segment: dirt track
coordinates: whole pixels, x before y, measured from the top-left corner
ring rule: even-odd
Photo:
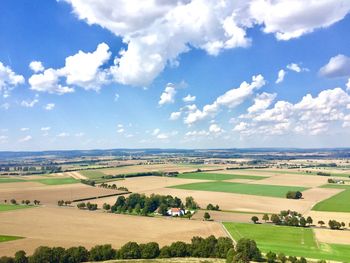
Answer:
[[[8,235],[14,235],[26,237],[25,239],[0,243],[0,255],[12,255],[18,250],[23,249],[30,253],[37,247],[41,245],[70,247],[71,246],[83,245],[89,248],[97,244],[111,244],[117,248],[129,241],[146,242],[155,241],[162,245],[168,244],[175,241],[189,241],[194,236],[201,236],[205,237],[212,234],[216,236],[225,236],[225,233],[219,223],[213,222],[208,222],[184,219],[160,218],[120,215],[106,213],[99,211],[83,211],[75,208],[55,207],[41,207],[0,213],[1,230],[1,234]]]

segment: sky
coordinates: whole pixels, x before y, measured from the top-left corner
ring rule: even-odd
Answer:
[[[1,0],[0,8],[0,150],[26,151],[80,149],[141,148],[217,148],[284,147],[312,148],[325,147],[350,147],[350,1],[346,0],[152,0],[40,0],[33,1]]]

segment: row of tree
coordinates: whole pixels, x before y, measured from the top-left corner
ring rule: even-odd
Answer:
[[[198,237],[192,237],[191,243],[187,243],[180,241],[175,242],[170,245],[160,248],[159,244],[155,242],[151,242],[144,244],[139,244],[135,242],[129,242],[124,245],[118,250],[113,249],[111,245],[98,245],[88,250],[82,246],[65,249],[61,247],[54,247],[52,248],[44,246],[37,248],[33,254],[29,258],[24,251],[19,251],[16,253],[14,258],[10,257],[0,257],[0,263],[40,263],[44,262],[53,263],[75,263],[91,261],[102,261],[114,259],[145,259],[162,258],[185,257],[216,258],[226,258],[228,251],[233,249],[233,245],[232,240],[226,237],[215,238],[213,235],[206,238]]]
[[[117,185],[115,184],[101,183],[103,184],[99,184],[98,187],[104,188],[106,189],[110,189],[124,191],[128,191],[128,189],[127,188],[122,186],[123,187],[117,187]]]
[[[98,209],[98,205],[97,204],[89,203],[91,202],[84,203],[86,202],[80,202],[82,203],[78,203],[77,206],[80,209],[86,209],[90,211],[94,211]]]
[[[16,199],[10,199],[9,202],[6,198],[4,201],[5,204],[9,203],[8,202],[13,205],[17,205],[19,204]],[[28,200],[22,200],[21,203],[25,205],[31,205],[32,203],[31,201],[27,199]],[[34,200],[33,203],[35,205],[40,205],[40,201],[38,200]]]

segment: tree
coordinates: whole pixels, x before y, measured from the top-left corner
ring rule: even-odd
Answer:
[[[140,214],[141,210],[141,205],[140,204],[136,204],[135,208],[135,212],[138,214]]]
[[[302,197],[302,193],[299,191],[288,191],[286,195],[286,198],[289,199],[301,199]]]
[[[226,258],[227,254],[230,249],[233,249],[233,243],[231,239],[227,237],[220,237],[217,239],[216,252],[216,257],[219,258]]]
[[[309,226],[313,223],[313,220],[309,215],[306,220],[306,221]]]
[[[259,220],[259,218],[257,216],[253,216],[251,219],[251,220],[255,225]]]
[[[205,212],[203,218],[204,216],[204,220],[206,220],[206,221],[210,219],[211,216],[210,215],[208,212]]]
[[[16,205],[17,203],[18,202],[14,199],[11,199],[10,202],[11,204]]]
[[[261,257],[261,253],[257,246],[255,241],[250,239],[244,238],[243,238],[239,240],[238,241],[236,245],[236,254],[233,259],[233,262],[248,263],[251,261],[260,261]]]
[[[287,260],[287,258],[284,253],[279,253],[277,257],[278,259],[281,263],[285,263]]]
[[[172,243],[169,248],[171,249],[170,250],[171,257],[184,257],[189,256],[189,247],[186,243],[181,241],[179,241]]]
[[[269,222],[269,215],[268,214],[264,214],[262,218],[265,222],[265,224],[268,220]]]
[[[276,214],[272,214],[271,217],[271,221],[275,224],[280,224],[281,222],[281,221],[280,217]]]
[[[214,210],[214,207],[210,202],[207,206],[207,210]]]
[[[25,204],[28,205],[31,203],[30,200],[25,200]]]
[[[161,204],[158,209],[158,211],[161,215],[166,216],[167,214],[168,208],[166,204]]]
[[[305,227],[307,222],[307,220],[303,217],[301,217],[299,221],[301,227]]]
[[[296,262],[301,263],[307,263],[307,260],[303,257],[302,257]]]
[[[3,257],[0,257],[0,263],[14,263],[14,259],[10,257],[5,256],[1,256]]]
[[[171,256],[171,251],[169,246],[165,246],[161,248],[160,251],[159,258],[170,258]]]
[[[297,258],[294,256],[289,256],[288,259],[288,261],[292,263],[296,263],[297,262]]]
[[[317,222],[319,223],[318,224],[322,227],[324,227],[322,226],[326,223],[325,222],[321,220]]]
[[[92,248],[91,247],[90,253],[89,260],[94,261],[102,261],[107,260],[114,259],[116,255],[116,251],[108,244],[104,245],[98,245]]]
[[[103,206],[103,210],[108,211],[112,208],[111,207],[110,204],[104,203]]]
[[[227,253],[226,259],[226,263],[232,263],[233,261],[233,259],[235,255],[235,251],[232,247]]]
[[[344,229],[345,227],[345,223],[343,222],[341,222],[341,225]]]
[[[277,257],[275,253],[270,251],[266,254],[267,262],[270,263],[274,263],[276,261]]]
[[[142,244],[138,247],[140,247],[141,254],[141,258],[144,259],[151,259],[155,258],[159,256],[160,251],[158,243],[154,242],[150,242],[146,244]]]
[[[328,224],[331,229],[339,230],[341,227],[341,223],[335,220],[329,220]]]
[[[188,209],[196,209],[198,208],[198,204],[193,200],[195,199],[191,196],[187,197],[186,196],[185,203],[185,207]]]
[[[62,200],[60,200],[57,202],[58,206],[63,206],[64,205],[64,201]]]
[[[86,208],[86,204],[83,202],[79,203],[78,202],[77,207],[80,209],[85,209]]]
[[[14,262],[15,263],[28,263],[28,258],[26,256],[26,252],[22,250],[18,251],[15,253]]]
[[[77,263],[84,262],[88,261],[89,257],[89,251],[84,247],[81,246],[77,247],[72,247],[66,250],[64,254],[64,262],[67,263]]]
[[[135,242],[129,242],[120,248],[119,253],[119,257],[122,259],[140,259],[141,257],[141,251],[139,245]]]

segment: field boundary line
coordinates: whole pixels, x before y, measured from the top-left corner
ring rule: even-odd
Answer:
[[[221,225],[224,231],[229,237],[233,242],[235,246],[237,243],[235,239],[234,239],[230,233],[226,228],[222,222]]]

